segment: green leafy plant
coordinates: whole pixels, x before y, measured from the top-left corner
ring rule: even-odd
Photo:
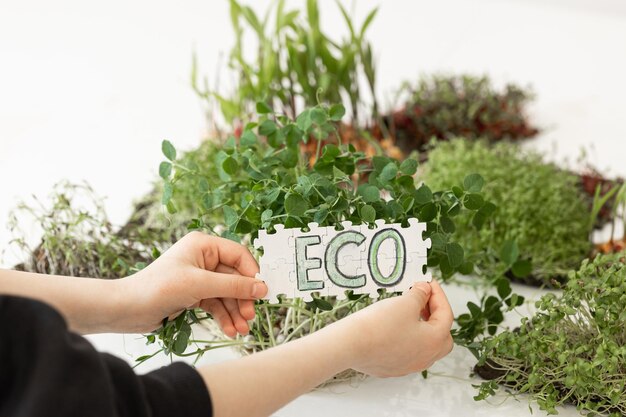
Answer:
[[[481,138],[493,142],[504,140],[518,140],[534,136],[538,133],[538,129],[529,123],[525,114],[525,106],[533,97],[531,92],[510,83],[501,90],[495,88],[487,76],[479,77],[468,75],[451,76],[435,75],[422,78],[416,86],[406,85],[402,91],[409,96],[403,108],[383,118],[383,122],[396,140],[399,147],[406,152],[413,150],[425,151],[432,138],[443,140],[461,136],[471,140]]]
[[[484,205],[473,217],[461,216],[457,221],[457,238],[477,265],[480,274],[489,278],[501,277],[502,264],[510,264],[509,276],[539,285],[551,285],[554,279],[562,280],[568,272],[590,254],[592,247],[589,236],[593,226],[593,217],[577,185],[576,176],[542,160],[541,155],[528,151],[523,151],[511,143],[500,143],[490,147],[485,141],[470,142],[460,139],[438,144],[429,154],[429,161],[424,166],[424,180],[435,187],[442,188],[451,187],[461,179],[464,172],[479,172],[488,182],[483,191],[483,197],[493,203],[495,207]],[[477,234],[474,229],[477,224],[485,224]],[[488,220],[481,215],[486,211],[490,216]]]
[[[22,202],[11,212],[9,225],[14,237],[11,243],[25,254],[26,258],[24,262],[16,266],[15,269],[32,272],[85,277],[116,278],[125,276],[141,268],[151,259],[149,247],[153,242],[150,236],[144,234],[140,240],[138,235],[135,240],[131,241],[119,235],[107,218],[102,202],[89,185],[61,182],[55,186],[48,202],[43,202],[35,198],[31,203]],[[40,243],[33,248],[20,224],[34,224],[38,226],[42,235]]]
[[[290,228],[304,228],[312,221],[322,226],[335,225],[347,220],[355,224],[367,223],[373,226],[376,219],[383,219],[390,223],[406,223],[408,218],[415,217],[428,224],[425,236],[431,239],[432,247],[428,254],[428,263],[445,280],[457,272],[471,274],[475,266],[466,259],[463,247],[453,240],[456,219],[464,213],[476,215],[486,202],[480,193],[485,183],[480,175],[472,174],[461,179],[456,187],[435,191],[414,179],[419,163],[413,159],[398,161],[385,156],[367,157],[350,145],[321,145],[326,137],[334,132],[345,111],[341,105],[320,105],[304,110],[294,121],[283,115],[271,113],[269,107],[261,103],[256,107],[260,110],[259,122],[248,124],[239,139],[229,137],[222,149],[216,148],[204,155],[205,161],[178,155],[169,141],[162,144],[166,160],[160,166],[165,181],[163,203],[173,212],[182,205],[192,207],[202,214],[189,220],[189,230],[200,229],[249,244],[262,229],[272,230],[278,223]],[[168,354],[200,355],[218,346],[239,346],[245,353],[267,348],[310,333],[371,303],[369,296],[349,294],[347,300],[338,300],[332,297],[316,297],[309,304],[299,300],[281,299],[277,305],[259,301],[250,337],[230,342],[219,337],[211,341],[197,342],[195,351],[185,353],[187,345],[174,343],[178,336],[189,341],[183,318],[167,324],[148,338],[151,343],[159,339]],[[313,165],[299,153],[301,142],[317,141],[315,161]],[[474,331],[488,327],[475,321],[497,321],[492,310],[464,324],[473,326]],[[504,298],[497,298],[498,306],[518,304],[507,292]],[[188,311],[187,323],[206,317]],[[176,189],[185,190],[180,201],[176,199]],[[488,300],[489,309],[495,306]],[[166,335],[168,324],[172,330]],[[383,293],[382,297],[394,295]]]
[[[601,255],[592,260],[584,260],[578,271],[571,271],[561,297],[551,293],[544,296],[536,303],[537,312],[532,318],[523,318],[518,329],[501,333],[484,341],[481,359],[475,370],[481,377],[490,380],[481,384],[476,399],[484,399],[494,394],[500,384],[516,392],[529,394],[541,408],[551,414],[557,414],[557,406],[569,403],[574,404],[580,412],[605,413],[614,416],[626,416],[626,314],[624,307],[626,296],[626,264],[623,253],[609,255]]]
[[[579,176],[579,185],[585,194],[588,204],[596,214],[596,220],[594,226],[601,229],[606,223],[614,223],[616,216],[615,210],[619,204],[619,196],[615,194],[618,188],[624,184],[624,180],[620,178],[614,179],[609,179],[604,177],[595,169],[591,167],[587,167]]]
[[[597,188],[596,195],[596,203],[593,208],[595,213],[600,213],[601,209],[597,207],[603,202],[610,200],[610,209],[607,218],[611,219],[609,240],[600,244],[596,245],[596,252],[605,254],[610,253],[620,252],[626,249],[626,182],[619,185],[619,181],[617,186],[610,189],[603,195],[600,187]],[[616,227],[621,222],[622,237],[616,236]]]
[[[346,96],[354,120],[358,120],[360,108],[364,106],[361,78],[366,80],[368,91],[376,113],[375,80],[375,67],[371,47],[365,36],[378,10],[371,10],[360,27],[354,25],[348,13],[341,4],[337,3],[350,35],[341,41],[332,38],[322,30],[320,11],[316,0],[306,0],[306,16],[299,10],[287,10],[284,0],[277,1],[260,17],[253,9],[234,0],[230,0],[230,10],[232,26],[235,34],[235,44],[231,51],[229,63],[237,77],[237,83],[232,94],[224,95],[210,88],[208,80],[199,78],[196,59],[194,58],[192,72],[192,83],[194,90],[212,106],[213,100],[220,104],[217,108],[227,122],[231,123],[255,112],[256,103],[262,101],[267,110],[274,109],[294,118],[304,106],[315,106],[318,102],[329,103],[341,102]],[[250,35],[257,46],[256,52],[249,61],[244,49]]]
[[[454,227],[453,217],[465,209],[475,211],[481,207],[468,203],[472,197],[481,198],[480,191],[484,182],[479,175],[468,176],[460,185],[456,195],[452,190],[433,192],[425,185],[416,185],[414,175],[419,164],[411,158],[401,162],[385,156],[375,156],[369,161],[362,153],[354,151],[351,146],[319,145],[313,167],[299,155],[300,143],[315,140],[319,143],[335,129],[335,122],[345,113],[341,105],[330,106],[320,105],[303,111],[294,122],[285,116],[268,113],[261,116],[261,122],[249,124],[238,142],[232,136],[217,153],[209,166],[184,166],[175,160],[175,153],[166,154],[175,169],[171,177],[166,177],[165,190],[176,188],[179,183],[190,180],[198,185],[197,202],[212,219],[218,213],[228,229],[222,233],[236,240],[249,233],[253,239],[260,228],[272,229],[275,224],[284,224],[288,227],[306,227],[309,222],[316,222],[323,226],[337,224],[345,220],[373,225],[374,219],[384,219],[389,222],[404,222],[410,217],[417,217],[428,224],[427,236],[434,240],[431,259],[436,259],[444,277],[451,276],[464,262],[462,251],[450,240]],[[162,202],[167,205],[176,206],[172,193],[166,191]],[[206,225],[204,217],[191,220],[192,228]],[[164,150],[172,145],[165,141]],[[387,193],[391,199],[384,198]],[[468,264],[465,269],[472,270]]]
[[[213,163],[213,159],[223,146],[219,140],[204,140],[198,147],[179,155],[169,142],[164,142],[161,152],[173,159],[161,162],[158,168],[159,179],[154,185],[153,190],[135,202],[131,216],[117,234],[127,239],[143,241],[146,234],[166,246],[176,241],[185,235],[189,230],[189,219],[198,217],[206,213],[205,205],[198,195],[208,191],[208,187],[219,183],[223,180],[217,171],[205,171],[204,176],[196,182],[184,180],[178,182],[176,188],[162,180],[169,178],[174,170],[183,170],[187,167],[197,171],[201,166]],[[164,206],[163,201],[168,201]]]

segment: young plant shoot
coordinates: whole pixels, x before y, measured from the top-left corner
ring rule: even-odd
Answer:
[[[256,102],[263,100],[266,105],[294,119],[303,107],[311,107],[320,102],[325,103],[341,102],[344,97],[355,122],[359,121],[362,112],[365,116],[377,113],[375,89],[375,63],[370,43],[365,36],[377,13],[377,7],[369,11],[362,24],[357,26],[341,3],[337,2],[349,35],[342,39],[334,39],[322,29],[319,6],[317,0],[306,0],[306,11],[287,9],[284,0],[274,2],[262,16],[256,14],[253,8],[234,0],[230,0],[231,20],[236,42],[230,53],[229,65],[234,71],[238,81],[232,93],[227,96],[222,92],[209,88],[209,79],[200,80],[195,57],[192,70],[192,85],[197,94],[208,102],[209,108],[216,108],[229,125],[255,113]],[[246,53],[245,47],[250,35],[259,45],[253,54]],[[362,89],[361,79],[366,80],[366,92]],[[214,113],[208,115],[215,122]],[[369,105],[363,97],[369,97]]]
[[[12,243],[26,255],[26,259],[13,269],[31,272],[85,277],[118,278],[125,276],[143,267],[151,259],[150,248],[158,240],[155,235],[148,233],[133,236],[132,240],[121,235],[107,218],[102,199],[96,195],[88,184],[74,184],[64,181],[55,185],[54,189],[48,201],[41,201],[35,198],[32,202],[21,202],[10,215],[10,229],[14,236]],[[36,247],[32,247],[27,239],[28,235],[19,224],[34,224],[39,227],[42,237]]]
[[[447,140],[451,138],[461,136],[469,140],[484,139],[490,142],[506,140],[516,141],[531,137],[537,134],[539,130],[530,124],[525,113],[525,106],[534,98],[530,91],[510,83],[500,90],[494,87],[487,76],[479,77],[468,75],[434,75],[422,77],[416,85],[406,84],[402,92],[408,95],[403,108],[383,117],[383,122],[395,138],[401,149],[406,152],[417,150],[423,152],[428,150],[428,145],[433,138],[437,140]]]
[[[626,313],[624,309],[626,297],[626,265],[623,253],[608,255],[599,255],[593,260],[584,260],[578,270],[570,272],[562,295],[548,294],[536,302],[537,312],[531,319],[524,316],[518,329],[501,333],[484,341],[480,361],[475,369],[476,373],[489,381],[481,384],[477,400],[494,395],[499,385],[505,386],[515,392],[530,394],[530,398],[536,400],[540,408],[551,414],[557,414],[556,406],[573,403],[579,411],[593,414],[598,413],[620,416],[626,415]]]
[[[523,151],[513,144],[501,143],[491,146],[482,141],[472,142],[461,139],[457,139],[439,144],[429,153],[429,160],[424,167],[424,180],[433,187],[441,188],[454,187],[463,177],[465,172],[478,172],[486,179],[482,197],[496,206],[483,205],[474,216],[461,215],[456,222],[457,238],[470,258],[476,263],[478,273],[494,280],[502,275],[502,265],[508,266],[508,276],[537,285],[551,285],[553,279],[563,281],[568,271],[574,268],[591,253],[592,246],[589,237],[593,224],[591,220],[592,214],[577,184],[576,176],[542,160],[541,155],[528,151]],[[466,206],[475,207],[474,203],[481,204],[479,197],[467,196],[464,201]],[[487,209],[491,214],[489,219],[481,216]],[[484,225],[479,232],[474,231],[477,223]]]

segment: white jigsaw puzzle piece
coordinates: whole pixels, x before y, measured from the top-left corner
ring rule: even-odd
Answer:
[[[295,297],[295,283],[290,282],[290,277],[295,277],[295,252],[290,246],[290,240],[293,236],[295,229],[285,229],[283,225],[275,225],[275,233],[268,234],[266,230],[259,230],[259,234],[257,239],[253,243],[256,249],[264,248],[264,253],[261,257],[260,262],[260,271],[257,275],[257,278],[265,281],[268,287],[268,292],[265,298],[272,303],[278,303],[278,295],[284,295],[289,298]]]
[[[384,288],[388,291],[398,292],[405,291],[418,281],[429,281],[433,278],[426,268],[428,249],[432,248],[430,239],[423,240],[422,234],[426,231],[426,225],[411,217],[408,221],[409,227],[403,228],[400,223],[386,224],[384,220],[375,220],[375,227],[370,228],[366,225],[353,225],[348,220],[341,223],[342,230],[336,230],[333,226],[319,227],[317,223],[309,223],[305,231],[298,229],[285,229],[283,225],[275,225],[275,233],[269,233],[265,230],[260,230],[257,239],[253,242],[256,249],[263,249],[264,253],[260,260],[260,271],[256,278],[264,280],[268,286],[268,293],[266,297],[271,303],[277,303],[279,294],[290,298],[299,297],[311,302],[313,293],[323,296],[336,296],[340,299],[346,299],[345,290],[352,290],[356,294],[367,294],[372,298],[379,298],[379,289]],[[365,276],[365,285],[358,288],[346,288],[330,280],[326,256],[326,250],[333,240],[341,234],[349,231],[358,232],[363,236],[363,242],[358,245],[353,242],[347,242],[336,251],[337,259],[328,259],[329,262],[335,263],[340,273],[347,277]],[[315,236],[308,244],[298,246],[305,249],[303,256],[309,266],[300,273],[306,273],[306,281],[311,282],[320,281],[324,284],[322,289],[298,290],[297,238]],[[398,247],[393,239],[382,239],[377,253],[370,253],[372,240],[378,233],[389,229],[395,230],[401,239],[404,252],[398,253]],[[400,277],[391,285],[378,284],[372,277],[372,268],[378,268],[383,279],[390,277],[396,269],[402,267]],[[320,268],[309,267],[320,264]],[[377,257],[375,262],[370,258]]]

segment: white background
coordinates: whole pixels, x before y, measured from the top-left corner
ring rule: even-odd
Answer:
[[[160,158],[160,141],[166,137],[182,150],[197,145],[206,129],[203,107],[189,87],[192,50],[197,50],[202,71],[213,81],[221,61],[222,79],[229,78],[223,64],[233,41],[226,1],[113,0],[98,3],[75,0],[0,0],[0,252],[6,249],[10,237],[4,227],[9,209],[32,193],[45,198],[52,185],[62,179],[87,180],[106,201],[107,212],[115,223],[122,223],[130,212],[132,200],[150,189]],[[378,61],[378,89],[384,105],[388,105],[401,81],[416,79],[420,73],[445,72],[489,73],[498,84],[510,81],[532,86],[538,97],[531,109],[532,120],[545,130],[541,137],[527,145],[545,151],[549,159],[574,161],[583,147],[589,150],[591,162],[608,173],[626,175],[624,160],[626,133],[624,98],[626,94],[626,4],[620,1],[564,0],[387,1],[358,0],[353,8],[358,25],[370,8],[380,2],[382,8],[369,33]],[[464,353],[457,350],[438,367],[452,377],[436,377],[425,382],[419,376],[392,380],[367,380],[355,388],[343,386],[307,395],[282,411],[280,415],[346,414],[377,415],[449,415],[456,411],[465,415],[528,415],[527,403],[510,400],[499,408],[471,401],[472,389],[466,379],[472,360]],[[125,350],[134,354],[145,351],[136,336],[94,336],[96,344],[130,359]],[[334,2],[320,1],[323,23],[327,31],[341,36],[346,33]],[[8,268],[18,259],[9,249],[0,264]],[[269,1],[256,1],[257,11],[265,8]],[[227,353],[220,353],[205,360],[219,360]]]

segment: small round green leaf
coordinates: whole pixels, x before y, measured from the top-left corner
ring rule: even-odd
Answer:
[[[238,222],[239,218],[239,217],[236,211],[232,208],[228,206],[224,206],[223,208],[224,218],[226,225],[230,227],[234,225]]]
[[[472,221],[472,223],[476,229],[481,229],[487,220],[487,216],[479,210],[474,215]]]
[[[463,262],[464,258],[464,252],[462,247],[458,243],[452,242],[446,245],[446,251],[448,260],[451,267],[456,268],[460,266]]]
[[[299,153],[291,148],[285,148],[277,155],[283,163],[283,167],[287,168],[291,168],[295,167],[298,163],[299,157]]]
[[[167,180],[170,177],[172,169],[172,165],[170,162],[164,161],[160,163],[159,168],[159,173],[160,177]]]
[[[398,168],[395,162],[389,162],[383,169],[379,175],[379,179],[383,181],[389,181],[395,178],[397,174],[398,170]]]
[[[477,210],[481,208],[484,204],[484,200],[482,196],[479,194],[475,193],[471,193],[471,194],[466,195],[463,201],[464,206],[468,209],[471,210]]]
[[[176,207],[176,206],[172,200],[169,200],[166,205],[167,212],[170,214],[174,214],[178,211]]]
[[[239,169],[239,165],[237,161],[232,157],[228,157],[222,162],[222,167],[225,173],[231,175],[235,174],[238,170]]]
[[[162,143],[162,151],[164,155],[168,160],[173,161],[176,159],[176,151],[174,147],[171,142],[167,140],[163,140]]]
[[[469,275],[473,273],[474,271],[474,264],[471,262],[466,260],[459,266],[458,270],[461,274],[465,275]]]
[[[476,304],[472,302],[468,302],[467,305],[468,309],[470,312],[471,316],[476,318],[481,316],[482,315],[482,311],[480,307]]]
[[[171,199],[173,192],[173,188],[172,183],[168,182],[165,182],[164,184],[162,198],[162,204],[167,206]]]
[[[262,212],[261,217],[262,222],[266,222],[270,220],[273,214],[273,212],[271,209],[267,209]]]
[[[490,202],[485,202],[485,204],[480,208],[479,212],[481,212],[487,217],[494,213],[496,209],[496,205]]]
[[[328,209],[323,208],[321,209],[320,209],[315,212],[313,217],[315,222],[319,224],[322,224],[323,222],[327,217],[329,213]]]
[[[448,257],[442,257],[440,261],[439,266],[440,270],[444,276],[450,276],[454,271],[454,269],[450,264]]]
[[[205,193],[209,191],[210,187],[208,180],[204,177],[202,177],[198,182],[198,189],[201,193]]]
[[[319,309],[323,311],[329,311],[333,309],[333,306],[327,300],[319,298],[314,298],[313,302],[315,306]]]
[[[375,221],[376,219],[376,210],[370,205],[364,205],[363,207],[362,205],[360,212],[362,220],[366,222],[371,223]]]
[[[251,232],[253,227],[253,226],[248,220],[242,219],[237,222],[237,223],[235,227],[235,233],[243,234],[247,234]]]
[[[177,335],[173,347],[173,352],[180,355],[186,350],[190,336],[191,332],[192,331],[180,330]],[[186,322],[187,326],[189,326]]]
[[[475,173],[469,175],[465,177],[464,182],[464,186],[465,190],[469,192],[474,193],[480,192],[484,184],[484,178],[479,174]]]
[[[503,245],[500,252],[500,257],[501,261],[508,265],[513,265],[518,258],[519,254],[519,249],[517,243],[513,240],[507,240]]]
[[[321,125],[325,123],[328,120],[326,112],[322,109],[318,107],[311,109],[310,117],[312,122],[316,123],[317,125]]]
[[[430,267],[434,267],[439,265],[440,261],[440,256],[434,253],[433,253],[429,255],[427,259],[427,266]]]
[[[440,220],[440,225],[442,229],[445,233],[454,233],[456,229],[454,222],[448,217],[441,216],[439,222]]]
[[[431,202],[429,202],[421,208],[421,209],[418,216],[419,221],[424,222],[428,222],[434,219],[437,215],[437,208],[435,204]]]
[[[299,114],[296,119],[296,123],[298,128],[303,132],[308,133],[310,128],[311,128],[312,123],[311,116],[311,109],[306,109]]]
[[[376,173],[380,173],[386,166],[388,164],[392,161],[389,157],[378,155],[377,155],[372,158],[372,164]]]
[[[264,136],[269,136],[276,132],[277,128],[276,123],[271,120],[264,120],[259,127],[259,134],[260,134]]]
[[[416,173],[418,165],[418,162],[414,159],[409,158],[403,161],[400,166],[400,170],[403,174],[408,175],[412,175]]]
[[[286,197],[284,206],[286,211],[289,215],[298,217],[304,215],[308,207],[308,205],[306,201],[303,197],[298,194],[292,193]]]
[[[517,260],[512,266],[511,270],[514,275],[518,278],[523,278],[527,277],[531,274],[532,270],[532,265],[530,261],[526,260]]]
[[[454,202],[450,207],[447,212],[448,216],[453,217],[459,214],[461,209],[461,204],[457,201],[458,202]]]
[[[491,215],[496,210],[496,206],[490,202],[485,202],[483,206],[476,212],[473,218],[473,223],[476,228],[479,229],[483,226]]]
[[[266,102],[262,102],[260,101],[256,103],[256,109],[258,114],[265,114],[272,113],[272,109]]]
[[[330,107],[330,108],[329,112],[330,120],[335,121],[340,121],[343,117],[345,114],[345,109],[343,105],[341,104],[335,104]]]
[[[446,239],[445,236],[440,233],[433,233],[430,237],[433,249],[443,249],[446,243]]]
[[[509,282],[507,279],[501,278],[496,283],[497,292],[501,299],[505,299],[506,298],[511,294],[512,290]]]
[[[424,185],[422,185],[416,190],[414,194],[415,202],[418,204],[425,204],[431,202],[433,196],[432,192],[428,186]]]
[[[258,143],[258,140],[256,136],[253,131],[249,130],[245,130],[242,134],[240,138],[240,144],[245,147],[249,147],[254,145]]]
[[[328,162],[333,162],[341,153],[341,151],[336,145],[332,144],[325,144],[322,150],[322,154],[321,159]]]
[[[380,200],[380,190],[376,187],[372,185],[367,184],[359,188],[359,193],[362,197],[364,202],[369,203],[376,202]]]

